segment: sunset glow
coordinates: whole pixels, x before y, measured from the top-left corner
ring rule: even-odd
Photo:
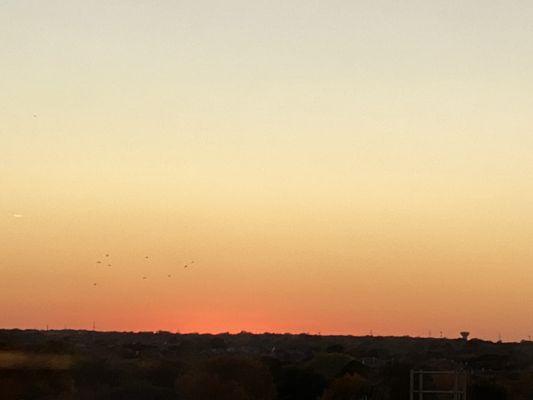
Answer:
[[[90,1],[6,1],[0,3],[0,328],[91,328],[93,321],[100,330],[165,330],[185,332],[298,332],[373,335],[458,336],[461,329],[485,339],[522,340],[533,333],[533,178],[531,94],[533,90],[533,7],[531,2],[365,1]]]

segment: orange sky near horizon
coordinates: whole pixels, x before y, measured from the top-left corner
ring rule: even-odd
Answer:
[[[91,328],[94,320],[101,330],[165,330],[185,332],[301,332],[334,334],[439,336],[456,337],[462,329],[484,339],[522,340],[533,334],[532,248],[533,226],[533,144],[531,106],[533,59],[532,5],[525,1],[407,2],[401,5],[391,1],[190,2],[62,1],[5,1],[0,6],[0,274],[0,328]]]

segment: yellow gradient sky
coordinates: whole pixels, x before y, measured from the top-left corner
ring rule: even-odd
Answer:
[[[164,1],[5,0],[0,5],[0,327],[90,328],[94,319],[101,330],[255,331],[413,335],[456,336],[461,329],[487,339],[519,340],[533,334],[533,3],[529,1]],[[95,263],[109,253],[112,267]]]

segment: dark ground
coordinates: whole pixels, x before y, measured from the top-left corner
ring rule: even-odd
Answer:
[[[176,334],[165,332],[120,333],[65,330],[46,331],[28,330],[0,330],[0,400],[62,399],[150,400],[154,399],[209,400],[308,400],[409,399],[409,374],[411,369],[452,370],[462,369],[468,371],[468,400],[517,399],[533,399],[533,342],[509,343],[494,343],[474,339],[469,341],[431,338],[327,336],[276,334],[222,334],[218,335]],[[449,387],[449,381],[436,378],[424,382],[435,388]]]

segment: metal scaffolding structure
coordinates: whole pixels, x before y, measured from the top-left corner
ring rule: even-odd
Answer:
[[[462,370],[432,371],[430,370],[410,370],[410,400],[432,400],[436,399],[457,400],[467,400],[467,387],[468,375],[466,371]],[[436,376],[445,377],[442,379],[452,387],[440,387],[443,385],[435,385],[435,379]]]

